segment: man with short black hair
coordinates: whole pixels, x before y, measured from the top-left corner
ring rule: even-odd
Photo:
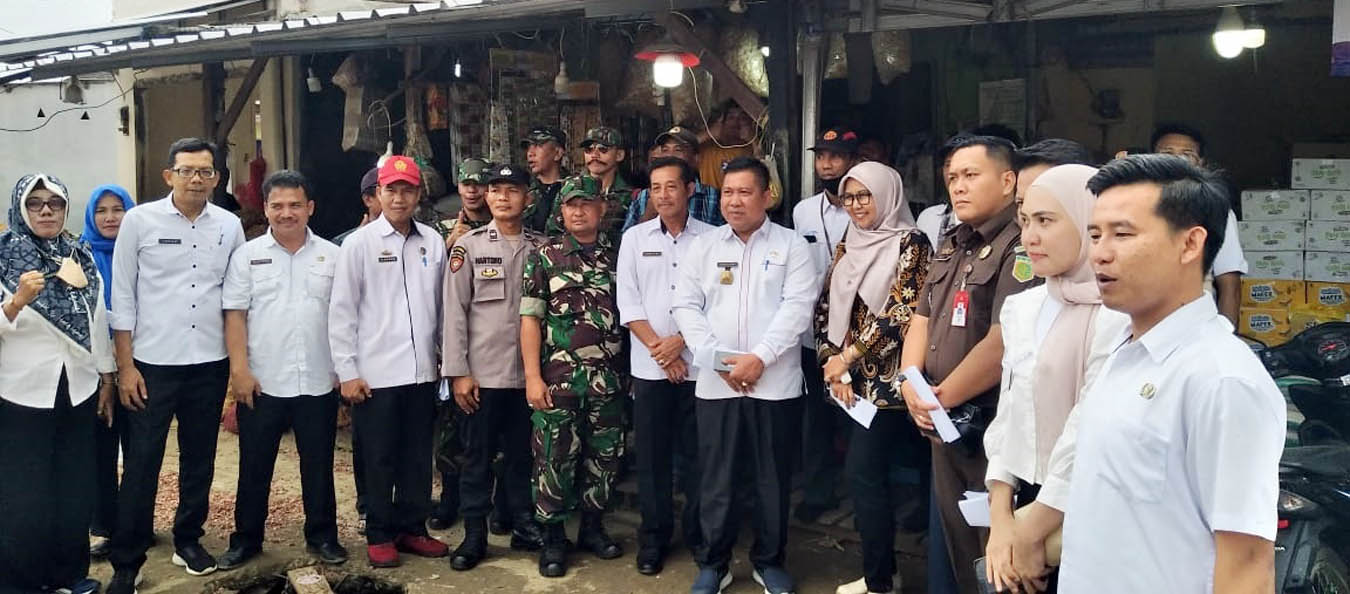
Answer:
[[[649,157],[649,170],[657,160],[675,158],[685,161],[692,168],[697,168],[699,160],[698,137],[688,128],[675,126],[659,135],[654,139]],[[688,214],[695,219],[713,226],[724,224],[720,211],[718,189],[701,183],[694,172],[694,191],[688,198]],[[637,194],[629,208],[623,230],[625,231],[640,223],[657,217],[656,211],[647,211],[647,204],[650,193],[650,188],[644,188]]]
[[[381,213],[380,202],[378,196],[378,167],[373,167],[363,175],[360,187],[362,202],[366,210],[357,226],[334,237],[333,242],[340,246],[347,236],[356,230],[379,217]]]
[[[225,339],[230,356],[231,384],[238,406],[239,442],[239,469],[235,510],[235,529],[227,551],[217,560],[220,570],[234,569],[261,553],[268,508],[268,498],[280,441],[287,429],[293,431],[298,454],[305,516],[304,533],[307,551],[327,564],[345,563],[348,552],[338,543],[333,468],[333,457],[339,399],[334,389],[336,381],[328,338],[328,307],[339,247],[313,234],[306,225],[314,209],[310,183],[298,172],[283,169],[270,175],[263,183],[264,212],[269,224],[267,233],[244,244],[233,254],[225,279],[222,300],[225,311]]]
[[[1132,155],[1105,165],[1087,184],[1098,199],[1089,227],[1092,260],[1104,306],[1129,314],[1132,322],[1074,413],[1080,416],[1073,477],[1065,516],[1059,586],[1064,592],[1270,592],[1274,590],[1274,551],[1279,493],[1278,466],[1285,439],[1286,405],[1281,393],[1249,348],[1239,340],[1203,289],[1204,276],[1221,248],[1229,209],[1225,184],[1216,176],[1173,156]]]
[[[526,208],[523,220],[526,227],[538,233],[545,233],[554,213],[552,209],[563,182],[570,175],[562,166],[567,150],[567,135],[559,129],[545,126],[539,126],[532,129],[527,136],[520,144],[526,151],[526,161],[533,178],[529,191],[531,199]]]
[[[163,179],[172,189],[168,198],[128,210],[122,223],[113,257],[111,328],[114,334],[122,404],[127,409],[128,445],[124,453],[122,492],[118,499],[119,517],[110,559],[116,572],[108,590],[116,594],[134,592],[134,581],[153,538],[154,509],[166,438],[175,417],[180,457],[178,509],[174,522],[174,563],[193,575],[206,575],[216,570],[216,561],[199,543],[208,512],[218,433],[229,371],[221,306],[222,285],[231,254],[245,241],[240,219],[208,201],[220,177],[214,166],[215,144],[189,137],[172,144]]]
[[[1077,142],[1058,138],[1049,138],[1017,150],[1014,155],[1014,168],[1017,174],[1016,202],[1020,205],[1023,200],[1027,188],[1043,173],[1053,167],[1070,164],[1093,165],[1093,158],[1090,151]]]

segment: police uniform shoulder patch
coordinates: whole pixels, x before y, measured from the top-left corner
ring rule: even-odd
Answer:
[[[1016,254],[1012,270],[1012,277],[1020,283],[1025,283],[1033,279],[1034,274],[1032,268],[1030,256]]]
[[[449,263],[450,271],[453,273],[458,272],[464,263],[467,256],[467,250],[461,245],[457,244],[451,249]]]

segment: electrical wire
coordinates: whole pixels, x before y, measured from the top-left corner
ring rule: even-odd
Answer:
[[[72,111],[81,110],[95,110],[105,106],[126,96],[129,92],[135,88],[134,83],[130,89],[123,87],[115,75],[112,79],[118,86],[121,91],[121,93],[97,105],[91,106],[79,105],[61,109],[54,112],[47,116],[44,122],[31,128],[21,129],[0,128],[0,132],[22,133],[33,132],[38,130],[48,125],[60,114]]]
[[[710,140],[718,147],[724,149],[730,149],[741,148],[758,145],[762,140],[766,132],[765,127],[760,124],[760,118],[756,117],[754,121],[756,128],[756,133],[753,139],[742,144],[734,145],[724,145],[712,134],[709,122],[699,99],[697,77],[692,68],[686,68],[690,74],[691,81],[693,81],[693,98],[706,132]]]

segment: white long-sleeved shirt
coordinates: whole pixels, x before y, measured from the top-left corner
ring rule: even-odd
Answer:
[[[1038,354],[1049,330],[1063,306],[1051,297],[1044,284],[1006,298],[999,318],[1004,344],[1001,390],[996,415],[985,433],[984,443],[989,463],[986,473],[986,484],[999,481],[1017,488],[1019,480],[1042,486],[1036,500],[1062,512],[1066,506],[1075,450],[1078,406],[1073,407],[1045,465],[1039,465],[1038,432],[1055,430],[1037,426],[1037,396],[1034,380]],[[1085,393],[1115,346],[1120,333],[1130,323],[1127,315],[1102,307],[1095,318],[1087,359],[1082,393],[1074,396],[1075,403]]]
[[[802,377],[800,366],[800,336],[810,324],[814,306],[823,279],[816,275],[806,240],[791,230],[766,220],[744,243],[727,224],[699,236],[679,264],[680,275],[672,308],[677,325],[694,356],[694,366],[698,368],[696,397],[714,399],[742,397],[727,385],[714,368],[716,351],[752,352],[765,364],[764,372],[749,397],[767,400],[785,400],[800,397]]]
[[[92,396],[98,387],[99,373],[111,373],[116,371],[110,338],[107,331],[107,311],[101,293],[91,299],[86,311],[90,310],[90,350],[86,350],[29,307],[21,308],[13,321],[0,312],[0,399],[29,408],[51,409],[55,407],[57,390],[62,369],[66,370],[71,406],[79,405]],[[8,303],[13,296],[0,285],[0,303]]]
[[[622,325],[627,326],[633,321],[646,320],[659,337],[671,336],[679,332],[671,308],[679,272],[679,262],[692,246],[697,237],[716,228],[689,216],[683,231],[676,237],[670,236],[659,217],[634,226],[624,233],[620,246],[616,274],[616,299]],[[653,359],[645,344],[633,334],[630,355],[632,375],[640,379],[658,381],[668,378],[663,369]],[[692,353],[687,346],[682,356],[687,364],[692,365]],[[695,370],[691,369],[689,377],[695,377]]]
[[[833,261],[835,249],[838,243],[842,241],[849,224],[850,217],[845,209],[830,202],[823,191],[803,200],[793,207],[793,226],[795,231],[805,239],[808,244],[814,271],[822,283]],[[801,346],[813,351],[816,349],[814,330],[809,326],[801,337]]]
[[[442,296],[442,283],[446,252],[441,236],[428,226],[414,222],[412,232],[405,238],[382,216],[351,233],[342,243],[329,310],[329,337],[334,365],[340,381],[363,379],[373,388],[386,388],[435,381],[438,377],[437,352]]]
[[[247,313],[248,364],[263,393],[275,397],[326,395],[333,390],[335,378],[328,334],[329,305],[339,252],[336,245],[307,231],[306,241],[294,255],[279,244],[270,231],[246,243],[233,254],[223,287],[223,309],[241,310]]]
[[[173,205],[173,196],[169,196],[128,210],[120,228],[112,263],[111,326],[113,330],[132,332],[134,358],[141,362],[158,365],[188,365],[222,360],[226,357],[221,302],[223,280],[232,252],[244,242],[244,233],[238,217],[209,202],[195,221],[190,221]]]

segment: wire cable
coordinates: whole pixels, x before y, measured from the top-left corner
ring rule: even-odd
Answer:
[[[95,110],[105,106],[113,102],[124,98],[129,92],[135,88],[134,83],[130,89],[124,88],[115,75],[112,80],[118,85],[121,93],[97,105],[91,106],[79,105],[61,109],[54,112],[47,116],[44,122],[31,128],[21,129],[0,128],[0,132],[22,133],[33,132],[38,130],[48,125],[59,115],[67,112],[79,110]]]

